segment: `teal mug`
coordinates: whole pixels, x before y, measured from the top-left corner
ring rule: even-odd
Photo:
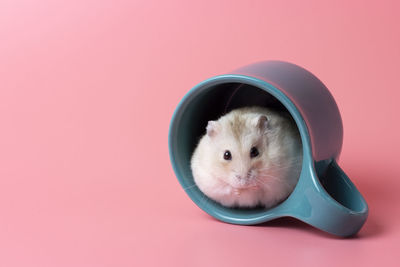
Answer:
[[[228,74],[212,77],[198,84],[187,93],[176,108],[171,121],[169,132],[169,149],[171,162],[177,178],[188,195],[199,207],[212,216],[222,221],[235,224],[250,225],[262,223],[281,217],[293,217],[331,234],[344,237],[356,234],[365,222],[368,215],[368,206],[361,194],[337,163],[341,151],[343,139],[343,127],[339,110],[333,97],[321,81],[308,71],[296,65],[280,61],[264,61],[240,68]],[[303,149],[303,157],[302,168],[298,183],[288,198],[275,207],[268,209],[259,208],[247,209],[227,208],[207,198],[195,185],[190,167],[191,156],[199,139],[204,133],[208,121],[217,119],[231,109],[255,105],[287,110],[295,121],[300,132]]]

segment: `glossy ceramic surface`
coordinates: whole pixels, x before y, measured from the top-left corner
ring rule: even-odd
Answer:
[[[178,180],[188,195],[199,207],[212,216],[225,222],[237,224],[256,224],[268,221],[279,217],[288,216],[296,218],[322,230],[338,236],[349,236],[357,233],[364,223],[368,214],[368,207],[363,197],[337,163],[341,150],[343,138],[343,125],[338,108],[328,89],[313,74],[298,66],[290,63],[278,61],[265,61],[243,67],[229,74],[216,76],[199,83],[186,94],[177,107],[170,124],[169,139],[170,158]],[[190,159],[198,139],[203,135],[208,120],[215,119],[231,109],[250,105],[266,105],[288,110],[294,119],[300,132],[303,146],[303,158],[302,169],[298,184],[286,200],[272,209],[234,209],[224,207],[209,199],[195,186],[190,168]]]

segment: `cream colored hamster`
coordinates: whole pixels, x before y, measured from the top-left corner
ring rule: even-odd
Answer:
[[[247,107],[234,110],[214,121],[209,121],[206,129],[206,133],[200,140],[193,154],[191,161],[191,167],[195,183],[206,196],[227,207],[248,207],[262,206],[269,208],[283,201],[293,190],[299,178],[302,160],[302,147],[299,132],[293,120],[287,113],[259,107]]]

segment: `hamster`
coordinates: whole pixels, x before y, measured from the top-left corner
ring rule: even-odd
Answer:
[[[195,183],[205,195],[226,207],[252,208],[258,206],[270,208],[280,203],[288,197],[296,185],[300,175],[302,162],[302,146],[299,132],[292,117],[286,112],[281,112],[261,107],[246,107],[234,110],[214,121],[209,121],[206,130],[206,134],[202,136],[191,158],[191,169]]]

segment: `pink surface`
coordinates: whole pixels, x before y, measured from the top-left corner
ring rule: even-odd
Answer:
[[[399,117],[400,6],[398,1],[287,1],[145,1],[32,1],[2,0],[0,7],[0,266],[257,266],[301,265],[310,266],[396,266],[400,241]],[[370,206],[370,217],[356,239],[338,239],[322,233],[304,224],[291,220],[281,220],[254,227],[234,226],[214,220],[193,204],[178,184],[168,158],[167,137],[169,122],[176,105],[189,89],[202,80],[252,62],[265,59],[282,59],[298,64],[310,70],[326,84],[337,101],[343,117],[345,136],[340,164],[364,195]]]

